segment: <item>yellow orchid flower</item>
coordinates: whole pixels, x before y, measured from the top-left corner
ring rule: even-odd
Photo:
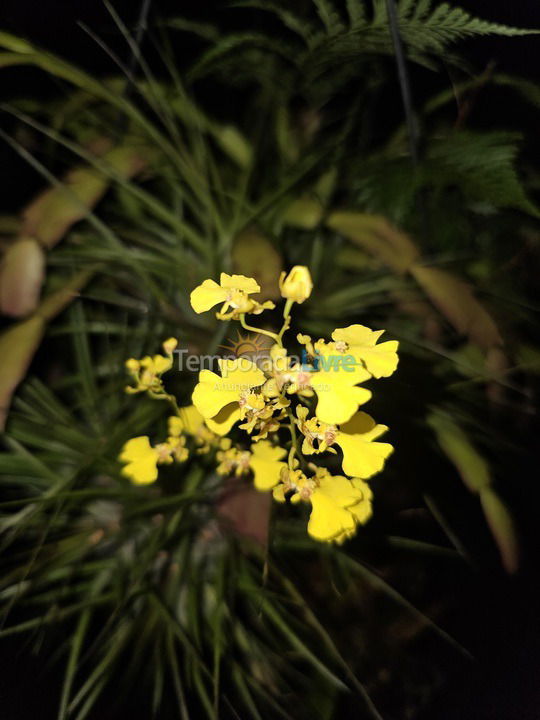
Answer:
[[[332,476],[325,468],[318,468],[314,477],[308,478],[302,471],[286,469],[281,471],[281,483],[273,490],[274,498],[279,502],[284,502],[286,494],[292,491],[291,502],[310,501],[312,510],[308,524],[308,533],[316,540],[327,542],[341,542],[353,535],[358,524],[365,524],[371,515],[371,490],[363,481],[356,478],[351,479],[341,476]]]
[[[333,344],[333,350],[339,353],[352,355],[365,366],[369,373],[375,378],[388,377],[396,370],[398,363],[398,357],[397,352],[399,344],[397,341],[388,341],[378,344],[377,343],[384,330],[373,331],[365,326],[355,324],[344,328],[336,329],[332,334]]]
[[[135,382],[135,386],[130,386],[126,387],[126,392],[133,394],[148,391],[155,394],[161,393],[163,388],[161,375],[171,369],[172,365],[172,358],[159,355],[154,355],[153,357],[149,356],[144,357],[140,360],[130,359],[126,362],[126,367]]]
[[[222,377],[209,370],[202,370],[199,375],[199,382],[194,389],[192,397],[193,403],[204,418],[210,429],[220,435],[225,435],[242,416],[241,404],[254,387],[260,387],[266,380],[264,373],[251,361],[243,357],[235,359],[219,359],[218,364]]]
[[[216,453],[216,458],[219,464],[216,469],[217,473],[224,476],[229,476],[233,475],[240,477],[249,471],[250,466],[251,452],[233,448],[230,438],[223,438],[220,443],[220,450]]]
[[[126,368],[135,382],[135,386],[127,386],[125,391],[131,394],[148,391],[154,394],[160,394],[164,391],[161,376],[166,372],[172,368],[173,362],[172,355],[177,346],[178,342],[175,338],[170,338],[164,342],[163,346],[166,356],[157,354],[153,356],[146,356],[139,360],[132,358],[128,359],[125,364]]]
[[[178,436],[182,433],[186,433],[194,438],[197,446],[197,454],[204,454],[210,451],[217,443],[218,435],[208,428],[205,420],[195,405],[179,408],[179,416],[173,416],[169,418],[169,435],[173,436]]]
[[[313,287],[313,282],[309,270],[306,266],[296,266],[291,269],[288,276],[284,270],[279,277],[279,287],[282,297],[293,301],[300,304],[310,297]]]
[[[313,492],[310,498],[312,509],[307,528],[308,534],[318,541],[330,542],[354,534],[356,523],[355,517],[348,508],[356,505],[359,500],[359,495],[350,480],[342,476],[333,476],[321,473],[318,482],[318,486]]]
[[[136,484],[149,484],[155,481],[158,475],[157,465],[162,464],[169,464],[175,461],[182,462],[186,460],[189,454],[186,444],[186,440],[183,434],[186,428],[182,419],[176,416],[170,416],[168,420],[169,435],[166,442],[160,443],[155,446],[151,445],[148,436],[142,436],[131,439],[125,443],[119,457],[120,461],[127,464],[121,472],[128,477]]]
[[[387,426],[376,424],[374,420],[366,413],[359,411],[347,422],[339,427],[320,422],[316,417],[308,418],[309,410],[303,406],[298,406],[296,410],[297,416],[297,425],[304,438],[302,446],[302,454],[307,455],[319,454],[326,451],[335,452],[333,445],[339,445],[343,453],[343,471],[348,475],[360,478],[369,478],[382,470],[385,461],[394,449],[389,443],[373,442],[388,430]]]
[[[221,304],[218,319],[239,319],[244,329],[271,337],[275,343],[261,365],[243,356],[218,361],[219,371],[202,370],[192,396],[193,405],[178,409],[175,398],[166,392],[160,376],[172,367],[172,355],[178,342],[172,338],[163,343],[164,355],[128,360],[127,367],[136,383],[128,392],[148,391],[155,398],[168,400],[178,413],[168,419],[167,441],[152,447],[147,437],[134,438],[126,443],[120,458],[126,465],[122,471],[136,483],[145,484],[156,480],[159,466],[188,458],[187,437],[199,453],[217,449],[217,474],[240,477],[252,471],[257,490],[272,492],[277,502],[311,503],[308,533],[319,541],[340,543],[354,534],[358,525],[367,522],[372,512],[372,493],[365,480],[380,471],[393,448],[377,439],[388,429],[357,408],[371,398],[371,391],[359,385],[370,379],[390,376],[398,364],[396,341],[378,342],[382,333],[357,324],[334,330],[330,343],[320,339],[315,342],[307,335],[297,335],[298,342],[306,348],[308,360],[297,361],[288,355],[282,339],[290,328],[292,306],[309,298],[314,284],[306,266],[295,266],[288,275],[282,273],[279,282],[281,294],[286,299],[281,330],[277,332],[249,326],[244,316],[275,306],[271,302],[260,304],[250,296],[261,291],[254,278],[222,273],[219,284],[209,278],[191,292],[191,305],[198,314]],[[336,453],[335,445],[341,447],[343,475],[332,476],[327,470],[301,457],[309,455],[313,461],[322,452]],[[249,451],[233,444],[228,434],[236,423],[241,421],[240,428],[253,437]],[[291,440],[279,445],[278,431],[288,428]],[[300,448],[296,428],[301,432],[302,443]]]
[[[279,398],[283,406],[290,404],[283,396],[284,390],[288,394],[298,394],[304,396],[312,396],[313,392],[309,387],[311,372],[299,364],[295,364],[292,358],[287,354],[287,350],[276,344],[270,348],[269,356],[262,358],[260,367],[270,376],[263,387],[262,392],[268,398]]]
[[[180,408],[180,417],[184,426],[185,432],[192,435],[197,435],[204,424],[204,418],[194,405],[184,407]]]
[[[250,298],[249,298],[247,302],[239,302],[237,307],[236,304],[236,300],[230,303],[231,308],[228,312],[222,308],[220,312],[216,313],[216,319],[223,320],[237,319],[242,315],[248,313],[256,315],[260,314],[265,310],[270,310],[275,308],[275,304],[271,301],[267,301],[260,303]]]
[[[235,293],[241,293],[246,296],[251,294],[260,292],[260,287],[256,281],[252,278],[248,278],[242,275],[229,275],[226,273],[220,273],[220,284],[209,278],[191,292],[190,299],[191,304],[196,313],[201,313],[207,311],[219,303],[224,303],[231,302]]]
[[[358,525],[365,525],[373,513],[371,502],[373,495],[368,484],[357,478],[353,478],[349,481],[353,488],[356,500],[353,504],[341,509],[352,517],[353,522],[340,511],[336,512],[336,505],[339,509],[346,498],[350,497],[348,487],[345,494],[340,494],[338,486],[344,483],[335,483],[339,476],[330,477],[330,482],[321,482],[321,488],[325,496],[315,493],[315,504],[310,518],[311,526],[311,532],[308,524],[308,533],[317,540],[336,543],[339,545],[355,534]],[[328,501],[328,495],[334,501],[331,505]],[[343,480],[347,478],[339,478]]]
[[[297,420],[297,424],[300,431],[304,436],[302,447],[302,453],[305,455],[318,454],[327,451],[336,452],[331,446],[336,441],[337,427],[323,423],[316,417],[308,418],[309,410],[304,406],[300,405],[296,407]]]
[[[322,422],[331,425],[339,424],[348,421],[358,409],[359,405],[363,404],[371,398],[372,394],[369,390],[355,386],[371,378],[371,374],[351,355],[345,355],[336,352],[333,347],[333,343],[326,343],[321,340],[314,344],[308,335],[298,334],[297,339],[314,359],[314,371],[303,370],[300,376],[302,383],[298,388],[308,395],[308,390],[315,391],[317,397],[316,416]]]
[[[240,417],[244,421],[240,428],[251,434],[256,430],[257,434],[253,437],[254,441],[266,438],[269,432],[273,432],[278,430],[280,426],[280,421],[286,413],[284,409],[285,405],[280,397],[268,398],[264,393],[264,386],[260,394],[250,392],[243,395],[240,401]],[[277,411],[277,415],[273,414]]]
[[[182,436],[170,436],[165,443],[157,444],[156,449],[158,450],[159,456],[158,463],[170,464],[174,461],[181,462],[185,461],[189,457],[189,452],[186,446],[186,438]]]
[[[218,318],[224,320],[247,313],[258,314],[266,309],[271,309],[276,306],[270,301],[261,304],[250,298],[249,294],[259,293],[261,289],[257,282],[252,278],[248,278],[242,275],[230,275],[221,272],[220,284],[211,279],[206,280],[191,292],[190,299],[191,304],[196,313],[201,313],[209,310],[216,305],[222,304],[221,310],[217,314]]]
[[[385,461],[393,451],[393,446],[388,443],[375,442],[375,440],[388,430],[387,426],[377,424],[368,414],[359,411],[346,423],[341,425],[335,436],[335,443],[340,446],[343,452],[343,471],[348,475],[363,479],[371,477],[383,469]]]
[[[261,491],[268,491],[275,487],[280,481],[280,476],[282,469],[287,467],[286,463],[282,461],[286,454],[286,450],[280,447],[274,446],[268,441],[264,440],[260,440],[251,446],[251,453],[250,466],[254,474],[254,484],[257,489]]]
[[[134,484],[143,485],[153,483],[157,478],[158,474],[157,465],[159,457],[159,453],[157,449],[151,446],[148,436],[141,436],[128,440],[125,444],[119,457],[121,462],[128,463],[122,470],[123,474],[131,479]]]

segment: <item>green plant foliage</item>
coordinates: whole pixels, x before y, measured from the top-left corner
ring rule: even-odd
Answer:
[[[34,142],[4,131],[2,136],[42,179],[51,212],[35,216],[31,234],[46,258],[41,305],[0,335],[3,372],[1,395],[7,423],[0,460],[1,638],[23,637],[40,658],[52,658],[63,674],[58,720],[101,717],[104,711],[158,718],[260,718],[417,717],[445,681],[448,666],[466,667],[471,657],[445,629],[460,588],[433,600],[428,580],[442,568],[450,575],[465,562],[500,567],[516,573],[520,559],[518,521],[508,498],[508,477],[517,483],[530,458],[522,438],[538,373],[538,335],[527,260],[538,245],[538,211],[526,137],[496,127],[486,132],[454,115],[453,94],[482,103],[482,94],[504,89],[517,101],[539,106],[537,88],[506,75],[466,77],[449,90],[446,75],[418,113],[421,140],[418,163],[412,166],[401,101],[396,92],[381,120],[381,99],[397,81],[385,2],[313,0],[302,12],[289,4],[248,0],[234,5],[238,18],[274,15],[285,30],[274,36],[254,20],[249,32],[236,32],[178,17],[160,24],[171,33],[193,33],[207,46],[189,68],[179,65],[167,41],[159,40],[159,67],[150,67],[142,53],[136,79],[121,74],[100,80],[22,39],[0,32],[0,66],[33,66],[63,82],[61,95],[49,104],[23,97],[1,107],[17,129],[23,126]],[[167,408],[159,401],[137,401],[126,393],[125,359],[155,352],[172,335],[195,353],[211,354],[228,338],[228,328],[191,311],[188,294],[197,284],[226,270],[252,274],[267,288],[283,266],[309,265],[316,287],[294,330],[321,335],[350,322],[381,328],[400,342],[400,372],[383,383],[376,414],[393,429],[396,452],[383,478],[374,482],[375,520],[353,541],[340,547],[318,545],[305,536],[305,522],[294,507],[275,520],[258,507],[257,521],[270,524],[270,540],[264,547],[226,525],[222,481],[202,458],[192,458],[148,488],[134,487],[122,476],[117,454],[129,437],[164,432]],[[530,32],[480,20],[460,9],[423,0],[398,2],[399,27],[409,60],[435,69],[459,40],[491,33],[511,38]],[[25,211],[18,220],[1,219],[2,248],[13,247],[20,237]],[[188,405],[196,378],[182,371],[170,378],[182,405]],[[118,162],[126,150],[146,159],[137,175]],[[205,91],[206,80],[233,103],[226,113]],[[73,192],[73,169],[99,193]],[[132,52],[135,39],[111,11]],[[39,238],[53,223],[51,242]],[[422,517],[418,528],[405,518]]]
[[[323,0],[313,0],[315,12],[311,21],[296,15],[285,4],[260,0],[246,0],[235,4],[239,7],[252,7],[274,14],[298,39],[295,53],[291,53],[291,47],[263,35],[252,33],[243,33],[221,39],[198,62],[194,70],[195,76],[207,71],[243,46],[254,48],[264,57],[267,53],[275,55],[298,69],[301,75],[314,80],[331,71],[338,74],[334,79],[339,88],[339,76],[344,63],[355,63],[369,55],[393,54],[393,46],[388,21],[386,0],[348,0],[345,14],[337,4]],[[448,47],[465,38],[484,35],[519,36],[536,32],[486,21],[472,16],[468,12],[447,3],[436,5],[430,0],[400,0],[397,9],[400,31],[408,56],[416,62],[429,66],[446,52]],[[238,56],[235,65],[242,72]]]

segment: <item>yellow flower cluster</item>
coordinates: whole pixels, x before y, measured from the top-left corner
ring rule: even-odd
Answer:
[[[180,409],[164,389],[160,376],[172,366],[171,355],[175,347],[173,340],[164,343],[165,355],[128,361],[127,366],[136,384],[129,392],[146,391],[154,397],[170,399],[176,414],[169,419],[169,438],[153,447],[147,437],[135,438],[127,442],[119,459],[125,463],[124,473],[137,483],[148,483],[156,480],[158,464],[185,460],[190,453],[213,453],[219,475],[242,476],[252,474],[255,487],[262,491],[272,491],[277,502],[305,502],[312,505],[307,532],[319,541],[341,542],[355,533],[357,526],[366,522],[371,515],[372,492],[366,480],[381,471],[393,447],[377,439],[388,429],[358,408],[371,399],[371,391],[360,385],[369,379],[387,377],[395,371],[398,361],[396,341],[378,342],[382,333],[357,324],[334,330],[329,341],[298,334],[297,341],[304,350],[305,362],[292,359],[283,343],[284,334],[290,327],[292,306],[310,298],[313,286],[309,270],[299,265],[288,274],[282,274],[279,284],[281,295],[286,299],[281,330],[277,332],[247,326],[246,313],[257,314],[274,307],[273,303],[260,303],[249,296],[261,291],[255,279],[222,273],[219,284],[207,279],[191,293],[191,305],[198,314],[221,304],[217,319],[238,319],[243,327],[272,338],[272,345],[265,357],[254,359],[243,356],[233,359],[219,358],[219,373],[201,369],[192,397],[193,406]],[[339,461],[343,474],[333,474],[318,462],[321,455]],[[231,436],[237,423],[248,442],[235,443]]]
[[[135,393],[146,392],[155,397],[165,395],[161,376],[166,372],[172,368],[173,360],[173,353],[177,346],[177,339],[171,338],[164,342],[162,346],[166,356],[157,354],[152,357],[146,356],[139,360],[132,358],[126,361],[126,368],[135,384],[126,388],[127,393]]]

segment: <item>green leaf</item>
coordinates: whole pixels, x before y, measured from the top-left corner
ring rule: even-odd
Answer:
[[[491,488],[486,488],[480,494],[480,499],[484,513],[500,551],[503,566],[508,573],[513,574],[519,569],[520,554],[518,536],[514,518],[506,505],[495,490]]]
[[[453,421],[449,415],[440,411],[434,411],[427,416],[427,424],[434,430],[439,444],[444,453],[456,468],[467,488],[472,492],[478,494],[491,485],[492,479],[488,464],[475,448],[461,428]]]

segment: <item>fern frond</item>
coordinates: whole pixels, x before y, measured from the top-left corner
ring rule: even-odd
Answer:
[[[433,0],[402,0],[398,5],[399,28],[404,42],[410,51],[440,53],[449,45],[467,37],[490,34],[510,37],[521,36],[539,32],[535,30],[518,28],[483,20],[460,8],[444,3],[433,8]],[[370,23],[363,15],[363,21],[356,21],[351,31],[354,35],[361,33],[365,50],[390,49],[389,39],[387,8],[385,0],[373,0],[373,18]],[[350,0],[349,5],[356,6],[360,3]],[[344,40],[350,34],[345,32]]]
[[[286,28],[302,38],[307,47],[311,47],[317,39],[321,38],[321,31],[317,28],[306,18],[302,18],[287,8],[282,6],[271,0],[240,0],[232,4],[233,7],[248,7],[267,12],[272,14],[281,21]]]
[[[489,204],[496,208],[512,207],[538,217],[540,213],[527,196],[515,168],[515,162],[518,151],[519,134],[504,132],[476,133],[469,132],[460,132],[433,144],[429,151],[428,160],[431,166],[430,175],[440,186],[453,185],[460,187],[466,197]]]
[[[385,158],[384,153],[375,154],[364,162],[356,180],[357,200],[365,210],[386,215],[399,224],[404,224],[414,209],[414,198],[421,187],[431,191],[458,189],[460,208],[463,203],[483,205],[486,209],[515,208],[538,218],[539,212],[527,195],[515,167],[519,146],[520,134],[501,132],[478,133],[472,132],[454,132],[445,137],[438,137],[427,142],[423,160],[416,173],[412,176],[409,161],[400,154]],[[449,212],[450,199],[445,194],[440,212]]]
[[[345,27],[335,7],[330,0],[313,0],[320,18],[329,36],[334,36],[344,31]]]
[[[219,29],[211,24],[198,22],[181,17],[177,17],[166,21],[164,25],[172,29],[180,31],[194,34],[207,41],[216,41],[219,39],[220,33]]]
[[[400,28],[405,43],[409,44],[419,50],[424,50],[437,53],[442,52],[447,45],[457,42],[462,39],[478,35],[495,35],[511,37],[527,35],[538,31],[517,28],[480,19],[461,9],[445,3],[438,6],[429,14],[430,4],[428,0],[421,0],[417,2],[406,0],[399,5]]]
[[[365,0],[346,0],[346,23],[335,0],[312,0],[314,12],[318,15],[321,26],[320,30],[312,24],[309,17],[302,17],[291,11],[286,3],[275,0],[241,0],[237,5],[253,7],[270,12],[282,22],[303,43],[295,46],[294,41],[283,42],[263,33],[238,33],[222,39],[206,53],[193,71],[194,78],[209,71],[225,58],[235,71],[234,78],[261,75],[260,63],[253,63],[241,50],[257,49],[288,63],[279,69],[280,83],[285,82],[284,73],[298,71],[304,77],[306,87],[322,84],[320,89],[322,97],[331,90],[324,76],[331,74],[336,88],[343,87],[342,78],[359,71],[355,64],[372,55],[392,55],[394,51],[391,37],[385,0],[371,0],[371,8],[368,14]],[[460,8],[444,3],[434,7],[433,0],[401,0],[397,6],[400,33],[409,59],[432,69],[436,68],[437,60],[444,56],[445,62],[459,64],[459,58],[449,55],[448,47],[466,38],[490,34],[509,37],[523,36],[539,31],[518,28],[483,20]]]
[[[365,7],[362,0],[346,0],[346,8],[351,29],[355,29],[365,23],[366,17]]]
[[[433,4],[433,0],[401,0],[398,5],[398,16],[401,18],[406,18],[413,14],[416,20],[420,21],[428,15]],[[385,3],[379,3],[382,5]]]
[[[285,60],[294,65],[296,61],[297,55],[291,45],[277,40],[261,33],[246,32],[231,35],[221,38],[217,44],[202,55],[190,72],[189,77],[193,79],[216,67],[217,63],[233,53],[242,49],[255,48]],[[243,56],[242,63],[246,60]]]

